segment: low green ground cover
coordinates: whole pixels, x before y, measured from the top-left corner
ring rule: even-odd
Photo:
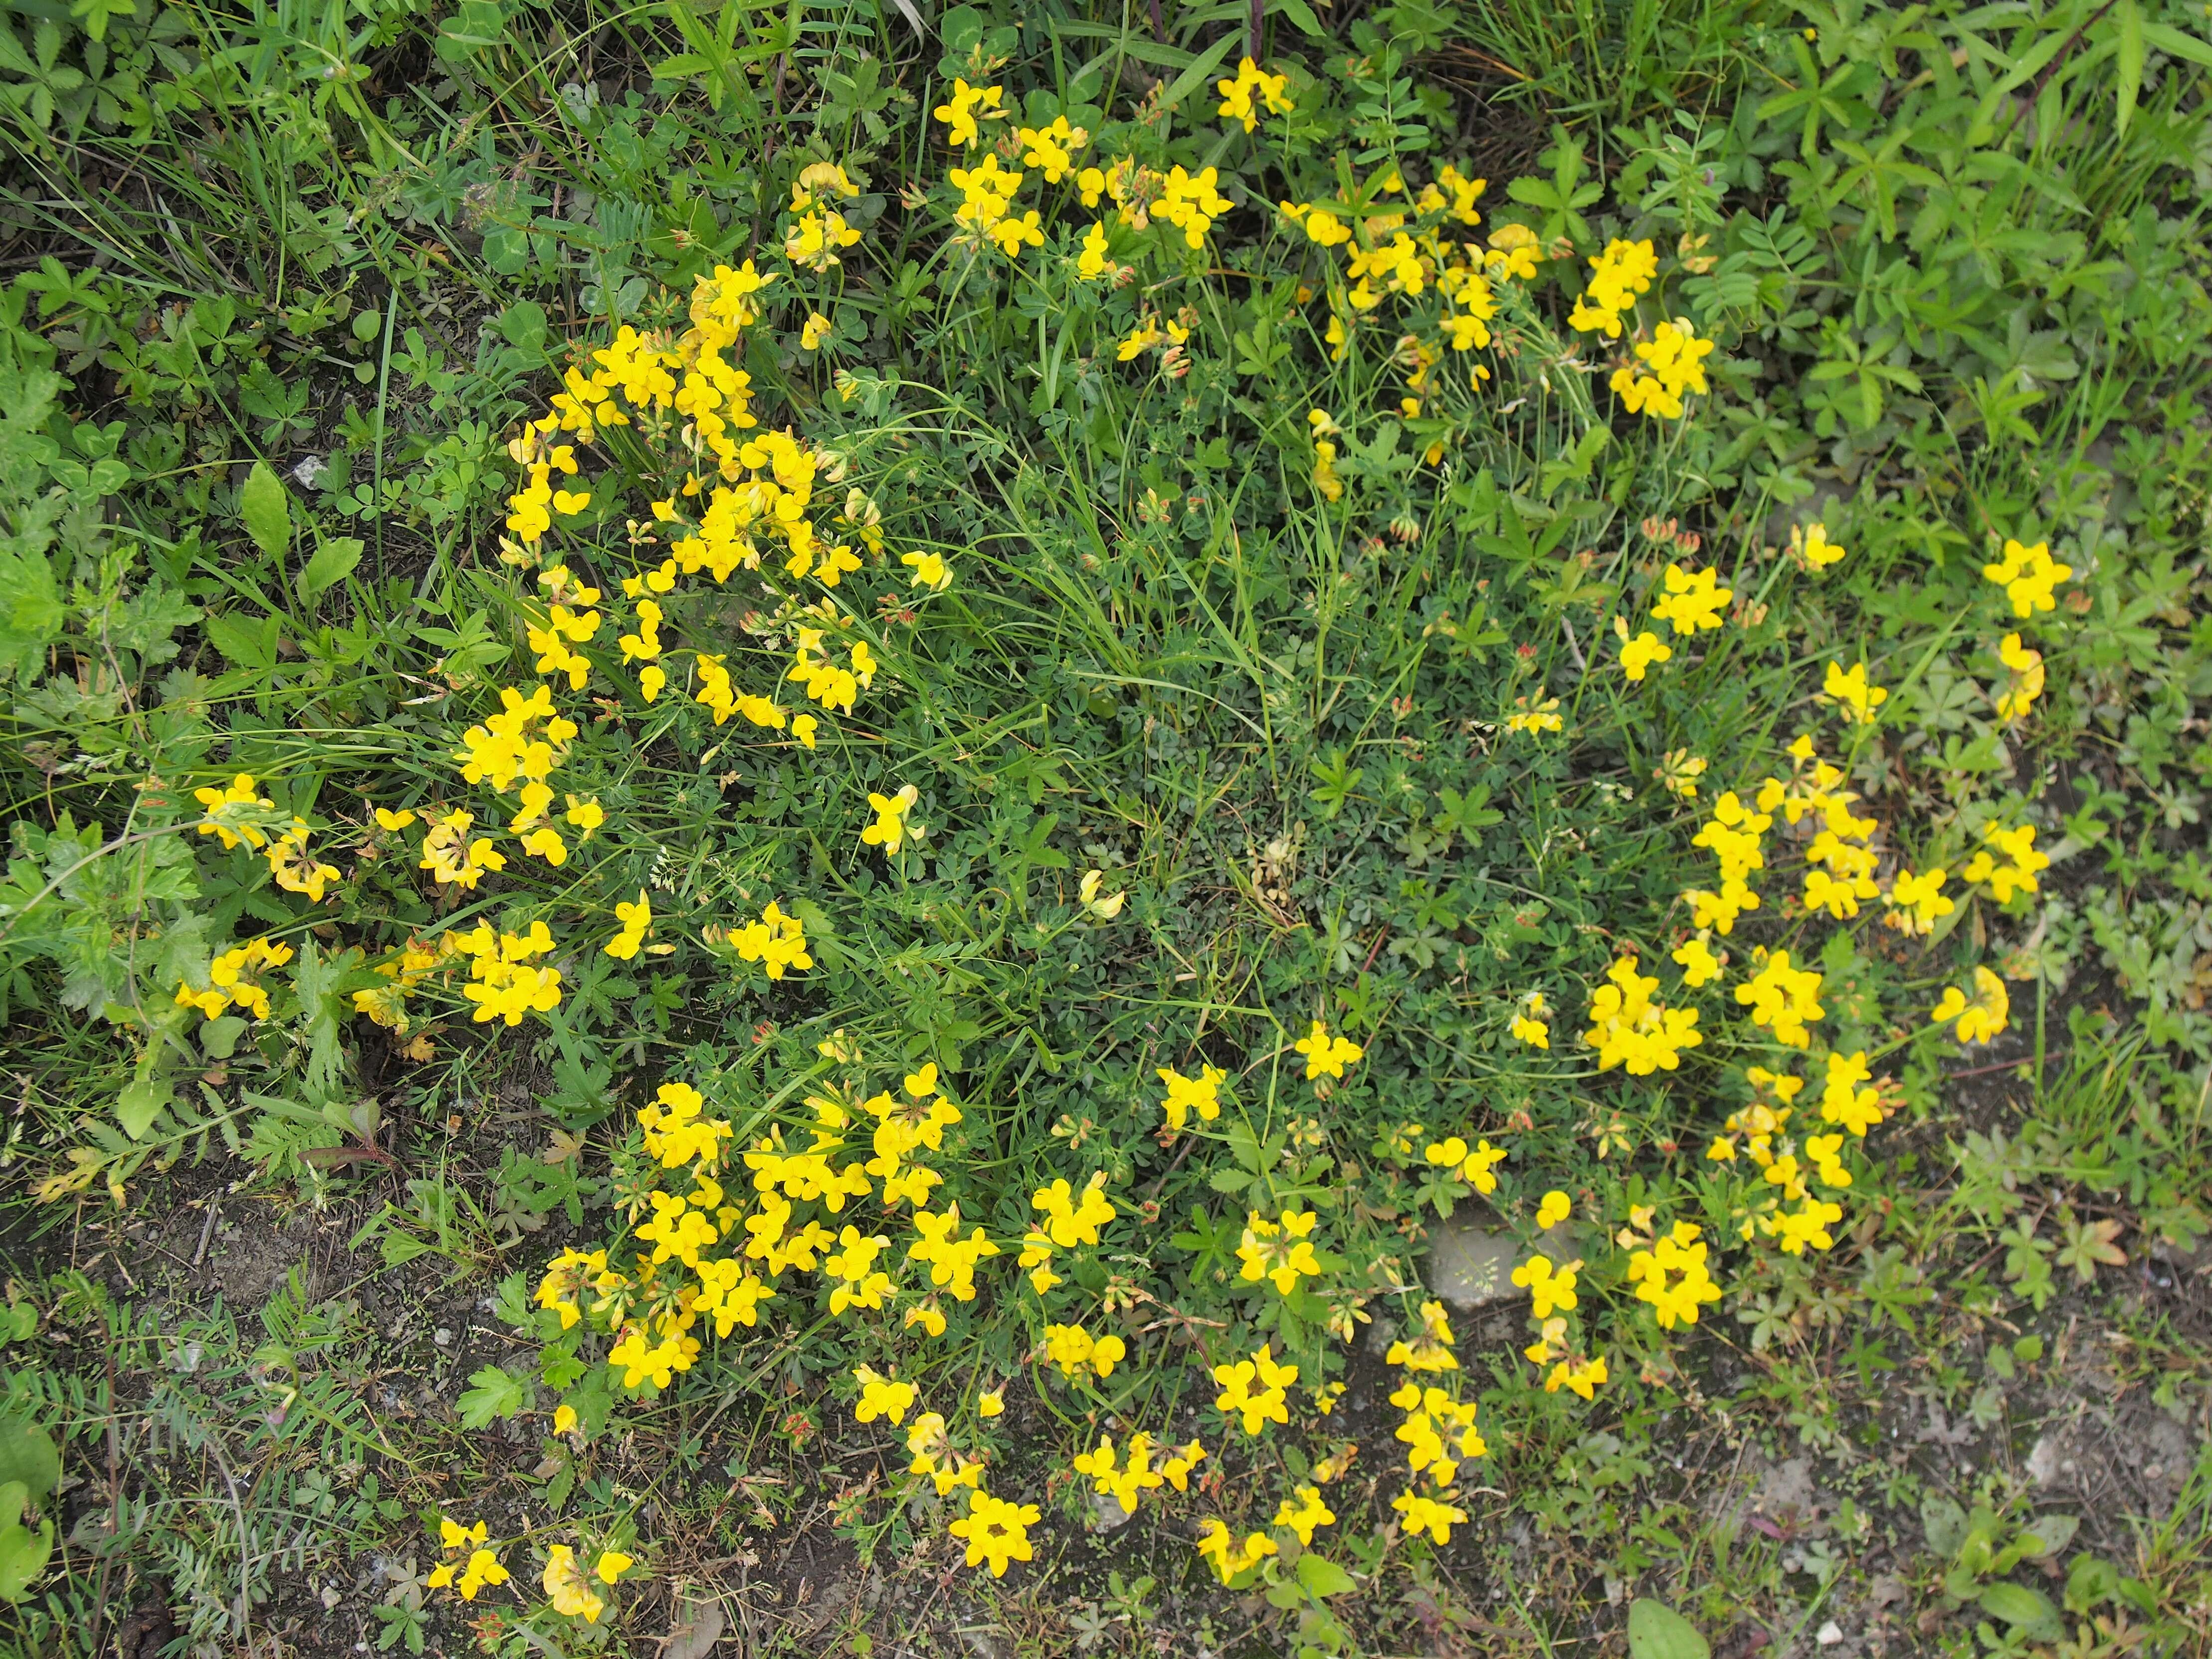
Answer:
[[[2201,813],[2212,767],[2204,9],[2178,4],[1259,8],[374,5],[223,11],[93,0],[0,19],[10,277],[0,297],[0,665],[10,829],[0,931],[9,1085],[0,1627],[23,1653],[906,1651],[2185,1653],[2210,1631],[2212,943]]]

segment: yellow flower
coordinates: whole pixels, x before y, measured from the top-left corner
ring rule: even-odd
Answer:
[[[1978,964],[1973,970],[1974,994],[1971,1000],[1959,987],[1948,988],[1931,1014],[1931,1021],[1937,1024],[1957,1021],[1956,1039],[1963,1044],[1990,1041],[2007,1029],[2010,1000],[2002,980],[1987,967]]]
[[[1188,1113],[1194,1109],[1203,1121],[1218,1120],[1221,1111],[1218,1086],[1225,1079],[1225,1072],[1210,1065],[1202,1065],[1199,1077],[1188,1078],[1168,1067],[1158,1068],[1158,1074],[1167,1091],[1167,1098],[1161,1103],[1170,1127],[1178,1131],[1184,1127]]]
[[[1241,1279],[1248,1282],[1271,1279],[1280,1296],[1289,1297],[1296,1288],[1300,1277],[1317,1277],[1322,1270],[1310,1238],[1318,1218],[1314,1212],[1284,1212],[1277,1220],[1268,1220],[1256,1209],[1250,1212],[1237,1255],[1242,1265]]]
[[[1808,1041],[1807,1024],[1823,1018],[1824,1010],[1817,1000],[1824,976],[1814,970],[1793,969],[1789,951],[1776,951],[1765,956],[1756,975],[1735,989],[1736,1002],[1751,1008],[1753,1024],[1771,1028],[1778,1040],[1791,1047],[1805,1048]]]
[[[1003,1577],[1011,1560],[1030,1561],[1033,1554],[1026,1529],[1042,1517],[1036,1506],[1004,1502],[977,1488],[972,1494],[967,1516],[952,1522],[948,1529],[952,1536],[966,1540],[965,1564],[972,1567],[987,1562],[994,1577]]]
[[[327,884],[341,878],[341,872],[334,866],[319,863],[307,854],[306,848],[309,830],[304,820],[295,817],[288,830],[270,842],[263,853],[276,884],[282,890],[302,894],[316,903],[321,901]]]
[[[1255,131],[1261,106],[1268,113],[1288,114],[1294,106],[1286,94],[1287,75],[1266,75],[1249,56],[1241,59],[1236,77],[1218,80],[1217,88],[1224,99],[1216,113],[1226,120],[1241,121],[1247,134]]]
[[[1869,684],[1867,666],[1862,661],[1846,672],[1838,662],[1831,661],[1827,665],[1821,700],[1836,702],[1849,720],[1860,725],[1872,725],[1876,718],[1875,711],[1889,695],[1887,690]]]
[[[1003,90],[997,87],[971,87],[963,79],[956,78],[948,102],[932,110],[935,118],[948,126],[947,143],[954,148],[979,143],[978,112],[985,118],[1000,118],[1006,113],[1000,106]]]
[[[374,820],[380,828],[388,832],[396,832],[405,829],[416,821],[416,814],[410,809],[404,809],[396,812],[378,806],[374,812]]]
[[[1531,1291],[1533,1316],[1542,1322],[1558,1310],[1572,1310],[1577,1306],[1576,1290],[1578,1273],[1583,1264],[1579,1259],[1556,1268],[1547,1257],[1538,1253],[1516,1268],[1510,1276],[1511,1283]]]
[[[2035,829],[2028,823],[2007,830],[1992,823],[1984,824],[1981,833],[1988,845],[1976,853],[1961,872],[1964,881],[1989,884],[1994,899],[2000,904],[2008,903],[2015,891],[2034,892],[2039,890],[2036,874],[2050,865],[2050,858],[2034,848]]]
[[[1595,1359],[1576,1364],[1564,1359],[1556,1364],[1545,1382],[1546,1391],[1556,1393],[1564,1386],[1586,1401],[1593,1400],[1595,1388],[1608,1380],[1607,1363],[1601,1356]]]
[[[1126,1346],[1121,1336],[1111,1334],[1095,1339],[1079,1327],[1048,1323],[1043,1333],[1048,1356],[1063,1376],[1075,1381],[1086,1369],[1102,1378],[1109,1376],[1115,1364],[1126,1357]]]
[[[1686,573],[1671,561],[1664,572],[1664,596],[1652,606],[1654,616],[1668,622],[1676,635],[1693,635],[1701,629],[1718,629],[1724,624],[1719,613],[1734,596],[1732,589],[1717,586],[1717,574],[1711,568]]]
[[[1211,1566],[1220,1583],[1227,1586],[1240,1575],[1255,1567],[1261,1559],[1279,1553],[1275,1540],[1264,1533],[1249,1533],[1240,1543],[1218,1517],[1209,1517],[1196,1543],[1198,1553]]]
[[[579,1416],[574,1407],[564,1402],[556,1407],[552,1420],[552,1432],[557,1435],[568,1433],[576,1430],[580,1423]]]
[[[1566,1218],[1571,1212],[1571,1202],[1564,1190],[1552,1189],[1543,1195],[1537,1212],[1536,1221],[1538,1228],[1547,1231]]]
[[[623,960],[634,959],[653,919],[648,896],[641,887],[635,902],[617,902],[616,911],[619,926],[616,936],[604,947],[605,954]]]
[[[1316,1018],[1311,1021],[1310,1033],[1292,1044],[1294,1051],[1306,1057],[1305,1077],[1310,1082],[1323,1075],[1340,1079],[1344,1077],[1346,1065],[1355,1063],[1364,1057],[1364,1048],[1344,1037],[1331,1037],[1323,1022]]]
[[[251,821],[254,817],[276,811],[274,801],[257,795],[257,781],[251,774],[238,773],[228,787],[206,787],[194,791],[195,797],[207,810],[196,829],[200,835],[219,836],[226,851],[242,843],[258,851],[266,838],[261,828]]]
[[[1305,1485],[1296,1487],[1294,1498],[1282,1498],[1271,1524],[1287,1528],[1297,1533],[1301,1547],[1310,1547],[1316,1528],[1334,1523],[1337,1517],[1324,1502],[1317,1486]]]
[[[1298,1367],[1281,1364],[1273,1360],[1272,1344],[1264,1346],[1246,1360],[1218,1364],[1211,1369],[1212,1380],[1222,1389],[1215,1401],[1216,1407],[1231,1417],[1241,1417],[1245,1433],[1253,1437],[1261,1433],[1265,1422],[1288,1423],[1285,1389],[1298,1379]]]
[[[1789,553],[1811,569],[1819,570],[1840,562],[1846,555],[1846,550],[1828,539],[1824,525],[1817,522],[1807,526],[1793,526],[1790,533]]]
[[[1427,1533],[1439,1547],[1449,1543],[1451,1525],[1464,1523],[1468,1518],[1466,1512],[1454,1505],[1416,1493],[1406,1492],[1393,1499],[1392,1508],[1404,1516],[1406,1532],[1417,1537]]]
[[[1653,631],[1646,629],[1632,636],[1625,619],[1615,617],[1614,622],[1615,633],[1621,643],[1621,663],[1626,677],[1632,682],[1642,682],[1652,664],[1662,664],[1671,659],[1672,651]]]
[[[978,1402],[978,1415],[986,1418],[994,1418],[1002,1414],[1005,1409],[1003,1388],[993,1388],[981,1391]]]
[[[868,1365],[855,1368],[851,1375],[861,1386],[860,1396],[854,1407],[855,1421],[864,1424],[875,1420],[879,1416],[886,1418],[894,1425],[899,1425],[916,1398],[916,1389],[910,1382],[884,1378]]]
[[[605,1600],[592,1589],[570,1545],[558,1544],[550,1547],[541,1583],[556,1612],[566,1617],[579,1618],[595,1624],[605,1608]]]
[[[1117,269],[1111,258],[1108,234],[1103,222],[1092,224],[1085,237],[1078,259],[1077,272],[1079,279],[1088,282],[1098,280],[1112,274]]]
[[[1099,1228],[1116,1217],[1115,1206],[1104,1194],[1105,1173],[1102,1170],[1094,1174],[1078,1196],[1064,1176],[1032,1193],[1032,1207],[1045,1216],[1045,1228],[1052,1244],[1065,1249],[1079,1244],[1096,1245],[1100,1243]]]
[[[810,313],[802,327],[800,343],[802,349],[808,351],[816,350],[832,331],[832,325],[830,319],[817,312]]]
[[[1540,686],[1534,695],[1516,697],[1516,712],[1504,719],[1504,726],[1507,732],[1534,734],[1547,732],[1556,732],[1563,731],[1564,720],[1557,712],[1560,705],[1559,698],[1546,697]]]
[[[1497,1179],[1491,1171],[1508,1157],[1507,1150],[1493,1146],[1483,1138],[1472,1151],[1461,1137],[1455,1135],[1425,1147],[1425,1162],[1444,1167],[1486,1195],[1497,1190]]]
[[[1984,578],[2005,588],[2015,615],[2022,618],[2055,609],[2054,586],[2074,575],[2072,566],[2051,559],[2046,542],[2027,546],[2009,538],[2003,543],[2000,562],[1983,567]]]
[[[1717,978],[1723,972],[1723,963],[1711,950],[1705,936],[1702,933],[1693,936],[1671,953],[1673,960],[1684,968],[1684,985],[1694,989]]]
[[[1948,874],[1943,867],[1936,866],[1917,875],[1908,867],[1899,869],[1884,901],[1890,909],[1884,919],[1888,925],[1910,936],[1924,937],[1931,932],[1935,922],[1955,911],[1955,903],[1941,893]]]
[[[2042,653],[2024,647],[2017,632],[2006,635],[1999,646],[1999,659],[2009,675],[2008,687],[1996,696],[1994,702],[2000,719],[2014,723],[2023,719],[2045,689],[2045,672]]]
[[[863,829],[860,838],[864,845],[881,846],[887,855],[897,854],[909,839],[919,839],[921,828],[908,823],[908,816],[918,801],[919,791],[910,784],[903,786],[890,798],[871,791],[868,805],[878,815],[875,822]]]

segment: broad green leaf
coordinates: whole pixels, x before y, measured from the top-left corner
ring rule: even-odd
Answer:
[[[302,597],[310,602],[353,572],[363,556],[364,544],[361,538],[348,537],[319,538],[317,550],[302,571],[299,584]]]
[[[1967,1537],[1967,1518],[1965,1510],[1954,1500],[1938,1494],[1924,1498],[1921,1505],[1923,1534],[1929,1551],[1946,1562],[1955,1557]]]
[[[532,301],[520,301],[509,305],[500,313],[495,322],[495,330],[512,345],[526,350],[542,348],[548,338],[549,325],[547,314],[543,306]]]
[[[208,616],[203,625],[208,638],[223,657],[234,667],[265,669],[274,667],[280,623],[274,616],[248,621],[236,615]]]
[[[1631,1659],[1710,1659],[1711,1647],[1706,1638],[1685,1618],[1662,1604],[1648,1598],[1638,1598],[1631,1606],[1628,1621],[1628,1640]]]
[[[53,640],[60,635],[67,615],[51,564],[44,555],[33,550],[19,554],[0,550],[0,680],[16,670],[35,665]]]
[[[1977,1600],[1980,1607],[1991,1617],[2019,1629],[2035,1639],[2053,1639],[2063,1634],[2056,1608],[2047,1597],[2033,1589],[2008,1581],[1986,1585]]]
[[[36,1534],[20,1522],[0,1526],[0,1601],[19,1602],[26,1597],[30,1585],[44,1569],[50,1556],[53,1540],[53,1522],[42,1520]]]
[[[1315,1596],[1326,1597],[1346,1594],[1356,1588],[1356,1582],[1346,1570],[1318,1554],[1309,1553],[1300,1556],[1296,1570],[1299,1583]]]
[[[525,1380],[495,1365],[485,1365],[470,1376],[471,1387],[463,1392],[458,1402],[459,1420],[465,1429],[483,1430],[495,1419],[513,1418],[528,1407],[531,1390]]]
[[[161,1110],[171,1103],[174,1095],[167,1079],[140,1078],[125,1087],[118,1097],[115,1109],[118,1121],[133,1140],[144,1139]]]
[[[20,1418],[0,1419],[0,1482],[21,1482],[33,1498],[41,1498],[54,1491],[61,1478],[60,1455],[52,1437],[39,1425]]]
[[[291,530],[289,495],[276,471],[264,461],[256,461],[240,492],[238,503],[240,517],[250,537],[264,555],[275,558],[290,545]]]

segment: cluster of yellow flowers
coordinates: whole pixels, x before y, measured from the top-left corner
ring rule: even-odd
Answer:
[[[1458,235],[1482,223],[1476,204],[1486,185],[1448,164],[1416,192],[1395,167],[1346,191],[1350,199],[1366,204],[1364,212],[1289,199],[1278,204],[1285,220],[1328,255],[1343,248],[1341,271],[1331,259],[1323,283],[1328,313],[1324,336],[1333,361],[1341,360],[1359,324],[1392,295],[1413,302],[1434,289],[1441,302],[1435,319],[1397,337],[1390,356],[1407,371],[1400,413],[1416,418],[1435,388],[1434,370],[1448,354],[1466,353],[1493,343],[1489,325],[1498,315],[1497,283],[1533,279],[1539,258],[1534,235],[1522,226],[1504,225],[1481,244]],[[1317,483],[1330,500],[1338,496],[1322,480],[1333,480],[1334,423],[1316,410]],[[1489,368],[1477,362],[1470,374],[1476,385],[1490,379]],[[1425,454],[1431,465],[1442,457],[1442,441],[1432,441]]]
[[[1685,394],[1707,392],[1704,364],[1715,343],[1698,337],[1689,318],[1659,321],[1649,340],[1637,340],[1632,343],[1633,360],[1617,368],[1608,384],[1627,410],[1656,418],[1678,419],[1685,413]],[[1657,255],[1650,240],[1613,239],[1601,252],[1589,258],[1592,275],[1569,318],[1572,328],[1619,340],[1624,334],[1624,317],[1632,311],[1639,296],[1648,292],[1657,274]]]
[[[1938,1024],[1956,1021],[1956,1039],[1963,1044],[1990,1041],[2007,1029],[2010,1001],[2002,979],[1985,966],[1977,964],[1972,972],[1974,992],[1971,997],[1959,987],[1947,988],[1930,1015],[1932,1022]]]
[[[555,950],[555,942],[544,921],[536,921],[521,934],[495,931],[486,921],[470,931],[445,936],[452,950],[471,959],[471,981],[463,987],[463,995],[476,1006],[472,1019],[482,1024],[502,1018],[509,1026],[519,1024],[527,1012],[548,1012],[559,1006],[562,975],[557,969],[532,963]]]
[[[1624,366],[1616,370],[1608,384],[1627,410],[1656,418],[1680,419],[1685,412],[1685,394],[1705,394],[1709,389],[1703,362],[1713,349],[1714,341],[1697,337],[1690,319],[1659,322],[1650,342],[1637,341],[1632,349],[1641,368]]]
[[[633,1556],[617,1549],[599,1550],[587,1574],[574,1546],[563,1543],[549,1546],[541,1583],[554,1613],[589,1624],[599,1624],[609,1605],[601,1591],[615,1585],[635,1564]],[[467,1528],[441,1515],[437,1530],[442,1559],[423,1580],[428,1589],[452,1589],[462,1600],[473,1601],[485,1587],[507,1584],[512,1577],[495,1549],[488,1547],[486,1525],[482,1520]]]
[[[1074,1470],[1091,1478],[1097,1494],[1113,1497],[1124,1510],[1133,1516],[1142,1493],[1167,1485],[1178,1492],[1188,1492],[1192,1472],[1207,1454],[1196,1438],[1180,1449],[1170,1449],[1170,1455],[1155,1468],[1152,1460],[1156,1449],[1150,1435],[1139,1431],[1129,1437],[1124,1451],[1117,1455],[1112,1438],[1103,1437],[1092,1452],[1079,1454],[1072,1461]]]
[[[2004,588],[2015,616],[2021,618],[2055,610],[2054,591],[2057,584],[2072,577],[2073,567],[2051,558],[2047,544],[2040,541],[2028,546],[2009,538],[2002,544],[1999,561],[1984,566],[1984,578]]]
[[[1680,1050],[1702,1045],[1698,1010],[1667,1006],[1652,1000],[1660,982],[1656,977],[1639,974],[1639,959],[1632,954],[1616,959],[1608,970],[1607,981],[1592,994],[1584,1042],[1598,1049],[1601,1071],[1624,1066],[1632,1076],[1647,1076],[1656,1070],[1674,1071],[1679,1065]]]
[[[1249,1212],[1237,1255],[1242,1266],[1240,1278],[1248,1282],[1270,1281],[1280,1296],[1289,1297],[1302,1277],[1318,1277],[1322,1270],[1310,1238],[1319,1217],[1311,1211],[1286,1211],[1275,1219],[1269,1219],[1255,1209]]]
[[[1460,1372],[1449,1316],[1442,1302],[1429,1300],[1420,1305],[1419,1334],[1395,1341],[1386,1354],[1386,1364],[1401,1368],[1406,1377],[1389,1399],[1405,1416],[1394,1437],[1407,1445],[1407,1468],[1429,1488],[1425,1492],[1410,1487],[1392,1501],[1409,1533],[1428,1533],[1439,1545],[1449,1542],[1450,1525],[1466,1522],[1466,1513],[1452,1503],[1461,1462],[1488,1455],[1478,1426],[1476,1403],[1459,1399],[1455,1391],[1420,1379]]]
[[[951,149],[967,149],[977,157],[970,166],[948,169],[947,179],[960,197],[951,213],[957,243],[994,247],[1009,259],[1044,244],[1044,222],[1038,208],[1016,210],[1017,195],[1033,173],[1048,187],[1070,179],[1084,208],[1095,211],[1110,199],[1116,223],[1141,234],[1156,220],[1178,231],[1188,249],[1202,248],[1213,224],[1234,205],[1219,192],[1218,169],[1207,166],[1193,173],[1178,164],[1164,173],[1142,165],[1135,157],[1101,158],[1106,164],[1078,166],[1091,135],[1059,114],[1038,128],[1009,123],[988,148],[982,123],[1009,120],[1002,88],[956,79],[947,100],[933,110]],[[1259,109],[1287,113],[1286,77],[1266,75],[1247,58],[1235,79],[1222,81],[1222,115],[1254,130]],[[1128,271],[1112,258],[1112,238],[1103,220],[1092,222],[1081,239],[1076,272],[1083,281],[1122,280]],[[1130,361],[1141,349],[1125,346],[1121,361]]]
[[[1244,1359],[1224,1362],[1212,1366],[1210,1375],[1221,1391],[1215,1399],[1215,1407],[1231,1419],[1241,1420],[1246,1436],[1260,1436],[1267,1422],[1288,1425],[1288,1388],[1298,1379],[1299,1367],[1274,1361],[1271,1344],[1263,1346]]]
[[[1188,1114],[1194,1109],[1201,1121],[1213,1121],[1221,1115],[1219,1087],[1227,1076],[1222,1069],[1203,1063],[1196,1078],[1185,1077],[1171,1068],[1158,1067],[1158,1075],[1168,1091],[1161,1105],[1170,1129],[1178,1133],[1185,1127]]]
[[[1700,1238],[1700,1229],[1693,1224],[1678,1221],[1668,1233],[1656,1237],[1648,1249],[1633,1249],[1626,1273],[1629,1283],[1637,1285],[1637,1297],[1652,1306],[1660,1329],[1671,1329],[1676,1323],[1696,1324],[1700,1306],[1719,1300],[1722,1291],[1706,1267],[1708,1247]]]
[[[216,955],[210,964],[208,986],[196,988],[187,981],[179,985],[174,1000],[177,1006],[196,1007],[210,1020],[218,1018],[228,1006],[244,1009],[252,1019],[267,1019],[270,1010],[268,991],[258,977],[260,971],[278,967],[293,959],[292,948],[260,937]]]
[[[258,781],[251,773],[237,773],[229,785],[201,787],[193,793],[205,811],[196,826],[198,835],[218,836],[225,850],[231,850],[242,844],[257,851],[267,843],[267,825],[276,811],[273,800],[259,796]]]

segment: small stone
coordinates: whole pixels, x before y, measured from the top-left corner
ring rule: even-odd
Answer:
[[[2046,1434],[2038,1439],[2026,1461],[2025,1468],[2030,1478],[2039,1486],[2046,1486],[2051,1483],[2061,1468],[2056,1437]]]
[[[1519,1251],[1518,1242],[1509,1234],[1484,1226],[1477,1218],[1488,1214],[1478,1207],[1462,1206],[1449,1218],[1431,1227],[1427,1276],[1432,1292],[1452,1307],[1472,1310],[1504,1298],[1515,1293],[1510,1277]]]
[[[1097,1530],[1103,1533],[1115,1531],[1133,1519],[1133,1512],[1124,1507],[1112,1493],[1094,1495],[1093,1504],[1095,1521]]]
[[[441,1346],[449,1346],[453,1340],[453,1334],[449,1328],[441,1326],[434,1330],[433,1340],[434,1344]]]
[[[1822,1647],[1832,1646],[1844,1641],[1844,1632],[1837,1621],[1831,1620],[1821,1626],[1816,1633],[1816,1643]]]
[[[330,471],[329,463],[321,456],[309,453],[291,469],[292,476],[303,489],[314,489],[323,477]]]

